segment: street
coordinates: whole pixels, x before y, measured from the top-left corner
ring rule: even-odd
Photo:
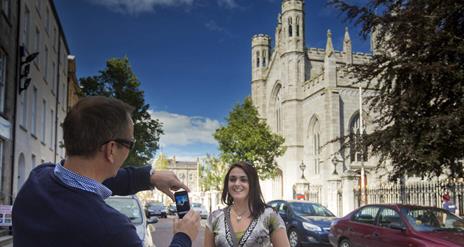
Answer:
[[[158,247],[168,247],[173,236],[172,227],[173,222],[174,218],[171,217],[173,216],[168,216],[168,218],[160,218],[159,222],[158,222],[152,226],[154,226],[154,231],[152,231],[152,235],[154,244]],[[201,220],[201,228],[197,238],[196,239],[191,246],[196,247],[202,247],[203,245],[204,233],[204,229],[206,221],[205,220]]]

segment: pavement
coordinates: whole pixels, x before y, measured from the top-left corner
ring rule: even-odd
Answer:
[[[168,218],[161,218],[154,226],[154,231],[150,234],[152,234],[154,244],[158,247],[168,247],[172,239],[173,235],[172,229],[174,219],[173,216],[168,216]],[[201,220],[201,228],[197,237],[192,243],[192,247],[203,247],[204,237],[204,227],[207,220]]]

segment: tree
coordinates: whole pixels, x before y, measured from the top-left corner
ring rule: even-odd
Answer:
[[[140,83],[131,68],[127,57],[122,58],[113,58],[108,60],[104,70],[100,71],[98,75],[94,76],[80,78],[81,92],[83,96],[89,96],[102,95],[117,98],[133,106],[135,109],[132,115],[134,123],[134,136],[137,141],[134,150],[131,151],[124,165],[140,166],[148,163],[159,147],[159,139],[161,134],[163,134],[162,125],[158,120],[152,118],[148,111],[149,105],[144,102],[144,91],[139,89]]]
[[[390,179],[395,180],[407,174],[425,177],[438,176],[444,173],[452,177],[462,177],[464,173],[463,167],[464,143],[464,2],[452,0],[371,0],[364,6],[349,5],[342,0],[329,0],[331,4],[346,14],[347,19],[362,27],[361,35],[366,38],[373,31],[375,46],[381,48],[374,52],[373,57],[368,63],[354,66],[352,72],[358,83],[366,82],[378,90],[378,94],[368,99],[368,103],[375,113],[374,123],[377,127],[373,132],[366,135],[364,141],[381,160],[381,166],[390,161],[393,169]]]
[[[211,155],[207,155],[207,157],[203,159],[199,166],[200,185],[202,191],[206,191],[213,190],[222,191],[224,177],[227,171],[227,167],[226,163],[219,158]]]
[[[275,177],[277,165],[275,161],[276,157],[283,155],[286,148],[282,146],[284,142],[284,138],[276,134],[272,133],[264,120],[259,118],[257,110],[253,105],[251,100],[248,96],[242,104],[237,104],[226,119],[228,124],[216,130],[214,137],[218,142],[222,157],[224,161],[230,164],[239,161],[248,161],[254,164],[261,179]]]

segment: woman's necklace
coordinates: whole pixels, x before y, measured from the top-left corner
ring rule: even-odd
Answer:
[[[246,210],[241,213],[238,213],[237,209],[235,207],[235,206],[233,207],[236,215],[236,219],[239,224],[241,220],[243,215],[249,210]]]

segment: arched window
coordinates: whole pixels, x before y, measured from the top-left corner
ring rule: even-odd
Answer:
[[[368,159],[367,147],[366,146],[362,146],[362,138],[360,131],[360,120],[359,113],[357,113],[352,119],[350,126],[350,161],[353,162],[367,161]],[[363,128],[363,132],[362,134],[365,135],[366,133],[365,127]],[[363,121],[363,126],[365,126],[365,121]]]
[[[275,98],[275,112],[276,128],[276,132],[280,134],[282,133],[283,126],[282,122],[282,91],[279,84]]]
[[[296,36],[299,36],[300,34],[300,28],[299,21],[299,17],[297,17],[296,20]]]
[[[262,55],[263,55],[262,60],[262,67],[266,67],[266,54],[263,50]]]
[[[260,54],[258,50],[256,53],[256,60],[257,58],[256,63],[256,67],[259,67],[260,65],[260,57],[259,59]]]
[[[292,19],[290,16],[288,19],[288,31],[289,37],[292,37]]]
[[[321,152],[320,139],[320,127],[318,119],[316,118],[313,122],[310,134],[310,141],[312,145],[310,146],[312,147],[311,154],[313,158],[314,170],[314,174],[320,174],[320,156]]]

